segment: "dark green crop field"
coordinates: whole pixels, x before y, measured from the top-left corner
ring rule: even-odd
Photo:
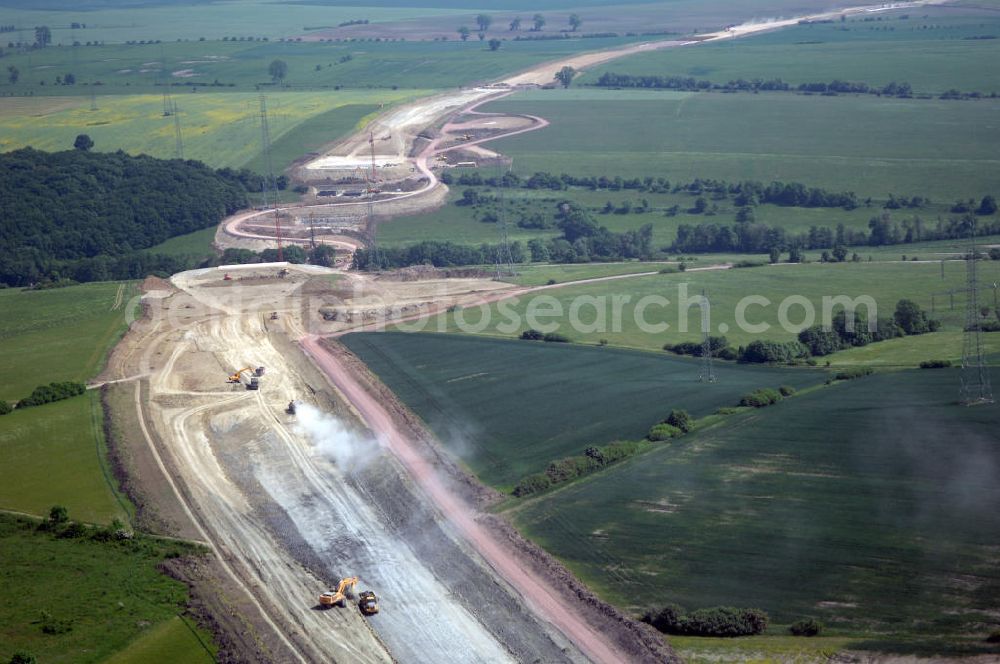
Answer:
[[[950,645],[924,644],[932,652],[959,652],[965,634],[970,652],[983,652],[982,636],[995,628],[1000,590],[1000,489],[995,481],[1000,468],[1000,405],[968,408],[957,405],[958,371],[913,371],[880,375],[836,385],[793,398],[765,410],[743,414],[528,503],[512,514],[520,529],[564,561],[605,598],[638,611],[650,605],[677,602],[689,608],[718,605],[761,606],[780,624],[813,615],[837,633],[878,632],[886,643],[904,633],[931,641],[962,635]]]
[[[940,93],[953,88],[965,92],[1000,93],[1000,69],[982,65],[1000,58],[1000,40],[976,38],[991,35],[1000,37],[1000,17],[993,11],[977,8],[934,7],[887,12],[871,17],[856,17],[842,23],[802,25],[735,40],[703,44],[691,49],[670,49],[634,55],[597,67],[581,76],[579,83],[593,84],[607,71],[632,75],[689,76],[719,84],[742,78],[747,80],[779,78],[794,85],[838,79],[883,86],[892,81],[908,82],[917,93]]]
[[[700,384],[698,362],[647,353],[536,342],[499,340],[455,335],[403,333],[354,333],[341,338],[393,391],[432,428],[446,446],[468,465],[485,483],[506,488],[528,473],[541,471],[550,461],[619,439],[637,440],[674,408],[685,408],[695,417],[707,416],[720,406],[735,405],[741,395],[757,387],[803,386],[823,381],[822,371],[718,366],[719,384]]]
[[[689,182],[697,177],[728,180],[795,181],[829,190],[855,192],[861,197],[885,198],[890,194],[925,197],[950,203],[958,198],[979,197],[995,191],[1000,164],[993,148],[999,130],[1000,100],[963,101],[902,99],[868,96],[820,97],[788,93],[734,94],[633,90],[571,89],[530,92],[482,107],[489,110],[538,115],[553,122],[543,130],[490,143],[514,158],[514,164],[521,175],[541,171],[615,177],[666,177],[672,182]],[[836,209],[829,216],[839,223]]]

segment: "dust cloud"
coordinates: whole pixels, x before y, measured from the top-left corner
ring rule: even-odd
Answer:
[[[313,443],[315,451],[333,461],[342,471],[351,472],[360,471],[380,455],[380,445],[373,439],[361,436],[347,428],[341,420],[309,404],[298,404],[296,415],[299,430]]]

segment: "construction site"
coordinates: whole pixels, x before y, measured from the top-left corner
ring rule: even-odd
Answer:
[[[547,126],[541,117],[480,112],[476,107],[524,88],[546,86],[563,65],[580,69],[627,54],[694,42],[663,41],[570,58],[491,85],[444,94],[393,109],[317,158],[296,167],[292,178],[310,188],[305,202],[280,208],[276,203],[226,219],[215,234],[218,248],[278,248],[279,262],[195,270],[143,284],[143,313],[114,352],[104,378],[109,381],[137,378],[134,404],[142,435],[156,466],[149,471],[173,503],[175,531],[206,543],[216,554],[227,584],[253,618],[260,661],[409,662],[451,660],[466,662],[659,662],[678,661],[657,631],[597,598],[565,568],[488,509],[502,497],[473,478],[369,370],[336,340],[341,334],[424,318],[456,308],[495,300],[524,291],[474,272],[458,275],[431,270],[378,274],[348,272],[351,254],[359,247],[376,247],[377,224],[394,217],[434,209],[446,199],[439,172],[455,166],[504,165],[504,157],[481,144]],[[281,245],[332,245],[339,251],[335,268],[280,263]],[[262,102],[265,151],[267,147],[266,110]],[[697,41],[727,37],[729,31]]]
[[[414,281],[373,280],[361,286],[341,285],[357,278],[323,268],[277,264],[227,271],[212,269],[178,274],[169,282],[150,280],[144,285],[144,315],[112,356],[108,380],[144,376],[136,385],[135,403],[144,436],[160,472],[149,483],[168,483],[178,505],[178,530],[211,544],[231,581],[250,598],[270,633],[262,636],[276,661],[425,661],[454,655],[459,645],[462,661],[666,661],[671,656],[653,631],[599,602],[555,562],[485,510],[497,497],[473,480],[434,444],[429,434],[351,354],[325,336],[364,324],[379,309],[401,317],[430,301],[446,307],[479,300],[508,286],[475,278]],[[323,317],[333,306],[340,313],[333,321]]]

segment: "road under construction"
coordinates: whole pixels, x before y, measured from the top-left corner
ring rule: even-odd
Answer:
[[[419,662],[446,660],[468,662],[660,662],[676,660],[658,633],[598,599],[559,564],[487,509],[500,497],[467,474],[410,412],[335,339],[340,333],[416,318],[526,292],[509,284],[468,276],[365,274],[322,267],[272,264],[192,271],[144,284],[142,314],[116,349],[102,380],[113,383],[133,377],[135,415],[145,450],[190,533],[211,547],[226,579],[256,616],[254,623],[272,661]],[[444,191],[429,164],[437,156],[474,147],[495,137],[544,127],[541,117],[481,115],[475,107],[520,86],[547,83],[564,64],[580,69],[629,53],[691,42],[649,43],[549,64],[495,85],[441,96],[391,111],[311,165],[318,171],[340,168],[366,151],[370,161],[375,137],[389,136],[394,154],[376,155],[412,184],[377,200],[387,217],[440,203]],[[225,221],[216,235],[219,246],[273,247],[276,238],[264,211],[250,211]],[[368,615],[349,602],[340,608],[337,590],[375,590],[378,610]],[[352,250],[365,242],[363,228],[352,234],[337,230],[318,239]],[[313,208],[283,209],[289,242],[309,242],[293,220]],[[322,207],[331,216],[359,213],[356,202]],[[332,590],[335,606],[325,609],[320,594]]]

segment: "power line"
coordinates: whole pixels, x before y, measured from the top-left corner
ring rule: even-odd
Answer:
[[[175,101],[174,103],[173,101],[172,110],[174,122],[175,140],[175,157],[180,160],[184,160],[184,153],[183,140],[181,128],[179,110]]]
[[[988,366],[985,361],[982,339],[981,316],[978,300],[979,289],[977,270],[977,254],[973,231],[973,237],[966,260],[967,285],[966,289],[967,295],[966,318],[964,335],[961,374],[961,401],[968,406],[983,404],[990,404],[994,402],[991,386]]]
[[[281,229],[279,219],[277,184],[274,176],[271,152],[271,143],[267,111],[266,96],[260,95],[260,120],[262,136],[262,147],[264,159],[264,180],[262,186],[265,208],[273,204],[275,229],[277,241],[277,257],[279,262],[283,260],[283,253],[281,237]]]
[[[711,340],[709,335],[710,327],[710,303],[706,295],[706,291],[702,288],[702,307],[701,305],[702,323],[701,327],[703,334],[701,352],[701,372],[699,378],[699,382],[716,383],[716,378],[714,371],[713,355],[711,345]]]
[[[495,280],[501,280],[506,277],[512,277],[516,274],[514,270],[512,253],[510,246],[506,215],[506,202],[505,198],[506,176],[512,168],[512,159],[508,166],[507,173],[504,172],[502,157],[498,155],[497,168],[498,214],[497,220],[499,235],[499,242],[496,250],[495,261]]]

